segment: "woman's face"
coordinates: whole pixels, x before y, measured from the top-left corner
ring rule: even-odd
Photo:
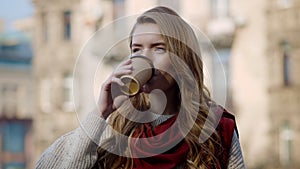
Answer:
[[[153,77],[147,84],[143,86],[143,91],[146,93],[150,93],[154,89],[159,89],[165,91],[163,92],[173,91],[175,85],[175,81],[170,74],[174,74],[174,71],[170,61],[170,57],[169,53],[166,49],[166,44],[161,35],[158,25],[151,23],[140,24],[136,25],[132,38],[132,43],[131,52],[133,56],[138,55],[142,55],[148,58],[152,61],[154,66],[156,70]]]

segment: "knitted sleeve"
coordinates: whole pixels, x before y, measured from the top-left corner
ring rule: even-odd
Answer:
[[[64,135],[59,138],[49,147],[45,151],[41,156],[37,162],[35,168],[38,169],[69,169],[74,168],[87,169],[93,166],[97,159],[97,151],[98,143],[100,142],[100,138],[107,125],[105,120],[100,117],[93,112],[88,114],[84,121],[81,123],[80,127]]]
[[[233,138],[232,137],[231,147],[229,155],[229,158],[228,169],[245,169],[245,166],[243,158],[242,151],[240,146],[239,139],[237,135],[236,131],[234,131]]]

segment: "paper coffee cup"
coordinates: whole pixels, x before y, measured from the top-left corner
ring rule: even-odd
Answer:
[[[139,92],[141,87],[149,81],[152,77],[154,73],[154,67],[152,62],[151,61],[151,60],[144,56],[133,56],[130,58],[132,61],[132,63],[131,63],[133,67],[132,74],[128,75],[125,75],[120,78],[121,80],[125,85],[121,87],[121,91],[125,94],[130,96],[134,96],[135,95]]]

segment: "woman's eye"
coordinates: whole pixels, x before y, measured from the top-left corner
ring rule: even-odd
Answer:
[[[132,51],[134,53],[139,52],[141,50],[138,48],[133,48]]]
[[[164,47],[157,47],[156,46],[155,51],[159,53],[163,53],[167,51],[166,50]]]

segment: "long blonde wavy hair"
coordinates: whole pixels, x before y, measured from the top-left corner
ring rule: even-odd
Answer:
[[[159,26],[163,38],[166,43],[166,47],[169,52],[180,59],[170,58],[176,72],[177,85],[180,90],[178,93],[179,106],[180,111],[185,113],[179,113],[177,119],[179,119],[179,127],[184,136],[184,141],[189,145],[189,151],[186,159],[181,168],[197,169],[200,168],[217,168],[219,162],[216,156],[219,152],[220,144],[220,139],[215,129],[217,121],[214,116],[209,115],[209,106],[208,102],[211,102],[209,93],[204,85],[203,65],[200,53],[200,47],[196,36],[191,26],[184,21],[179,15],[169,8],[163,7],[156,7],[147,11],[138,17],[130,35],[130,45],[136,25],[147,23],[153,23]],[[130,153],[130,139],[136,128],[143,128],[142,123],[135,122],[126,118],[136,110],[145,111],[149,109],[150,104],[146,94],[142,93],[129,99],[133,107],[125,103],[110,116],[109,122],[115,132],[129,137],[120,137],[114,134],[102,142],[98,149],[98,157],[97,162],[94,168],[133,168],[133,160]],[[111,152],[118,152],[125,155],[124,156]],[[207,138],[205,140],[199,141],[201,137]],[[182,60],[185,64],[180,63]]]

